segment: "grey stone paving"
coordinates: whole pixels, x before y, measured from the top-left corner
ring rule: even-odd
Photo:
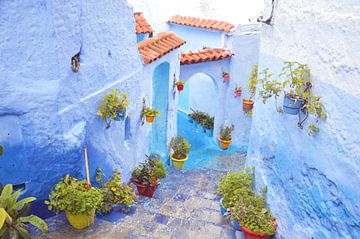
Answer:
[[[217,239],[236,238],[235,232],[229,224],[224,219],[220,213],[218,204],[214,193],[218,181],[225,172],[210,170],[181,170],[169,169],[167,178],[163,179],[153,198],[141,197],[135,206],[136,210],[128,215],[113,223],[97,217],[95,224],[90,228],[84,230],[78,231],[74,229],[67,223],[63,214],[57,216],[48,220],[50,231],[47,235],[40,234],[35,238],[40,238],[83,239],[87,238],[96,239],[100,238],[119,239],[153,238],[160,239],[189,239],[193,238],[200,239]]]

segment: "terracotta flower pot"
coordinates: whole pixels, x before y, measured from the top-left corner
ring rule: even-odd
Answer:
[[[246,112],[251,110],[252,108],[253,110],[254,101],[250,99],[251,100],[245,100],[244,98],[243,103],[243,110]]]
[[[155,117],[156,116],[150,115],[146,115],[146,122],[151,123],[154,121]]]
[[[232,140],[225,140],[219,139],[220,145],[221,148],[225,150],[229,148],[230,145]]]
[[[182,84],[177,84],[177,90],[179,91],[183,91],[184,87],[184,85]]]

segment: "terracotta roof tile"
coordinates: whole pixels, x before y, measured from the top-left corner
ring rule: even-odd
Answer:
[[[176,36],[174,32],[162,32],[155,36],[138,43],[138,49],[143,59],[145,64],[148,64],[152,62],[166,54],[174,49],[175,49],[186,43],[185,41],[180,38]]]
[[[145,18],[144,19],[143,13],[139,12],[135,12],[134,15],[136,23],[136,34],[147,33],[149,33],[154,32],[154,31],[150,25]]]
[[[186,52],[181,53],[181,59],[180,61],[181,65],[188,64],[192,64],[210,61],[214,61],[221,60],[228,58],[230,58],[234,55],[231,52],[225,49],[219,48],[210,48],[212,49],[207,49],[203,50]]]
[[[169,21],[168,19],[168,23],[172,23],[177,24],[190,26],[195,27],[206,28],[206,29],[222,31],[228,32],[236,26],[232,24],[227,22],[198,18],[192,17],[188,17],[177,15],[173,16]]]

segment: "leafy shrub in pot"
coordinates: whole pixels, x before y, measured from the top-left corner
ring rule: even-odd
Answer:
[[[227,150],[229,146],[230,145],[232,140],[232,136],[231,135],[234,129],[234,125],[229,126],[225,126],[221,125],[220,130],[220,140],[219,138],[220,146],[221,148]]]
[[[247,84],[249,93],[250,93],[249,98],[244,98],[243,101],[243,110],[246,112],[252,109],[254,104],[254,102],[252,99],[254,96],[256,92],[257,78],[258,70],[258,66],[256,63],[253,67],[249,77],[248,82]]]
[[[44,202],[48,205],[49,210],[54,210],[56,214],[61,211],[65,211],[66,216],[72,226],[77,229],[82,229],[89,226],[94,223],[95,212],[98,207],[100,207],[103,201],[103,195],[100,189],[94,188],[84,180],[79,180],[68,175],[61,179],[59,183],[55,185],[52,191],[49,196],[49,200]]]
[[[184,164],[184,162],[188,159],[188,155],[187,155],[190,151],[190,145],[188,141],[184,137],[180,136],[175,136],[177,137],[172,138],[170,144],[170,146],[174,152],[170,154],[174,168],[182,168]]]

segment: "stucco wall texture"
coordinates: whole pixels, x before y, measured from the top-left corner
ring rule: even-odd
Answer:
[[[1,74],[0,103],[0,142],[5,148],[4,154],[0,159],[0,182],[5,183],[26,183],[26,192],[39,198],[45,198],[54,184],[63,176],[69,173],[73,176],[83,178],[85,174],[83,151],[84,144],[88,146],[90,173],[94,178],[96,167],[102,167],[106,175],[110,175],[113,169],[118,168],[123,175],[124,180],[128,180],[134,166],[145,159],[144,155],[148,149],[151,127],[146,124],[142,127],[140,118],[144,96],[150,106],[152,101],[152,71],[161,60],[148,65],[143,64],[136,45],[135,23],[132,9],[125,0],[87,1],[15,1],[5,0],[0,2],[0,70]],[[111,128],[105,130],[105,125],[96,114],[101,98],[114,88],[120,88],[121,92],[129,93],[129,105],[127,111],[130,117],[131,137],[125,140],[125,122],[112,123]],[[179,67],[178,52],[174,51],[161,59],[171,62],[170,75],[175,74],[175,69]],[[80,51],[80,69],[77,74],[71,70],[71,58]],[[176,113],[172,113],[175,121],[171,128],[172,132],[176,132]],[[169,108],[171,111],[175,101],[171,99]],[[175,135],[169,133],[168,137]]]
[[[278,221],[278,238],[360,238],[360,130],[359,126],[360,118],[360,52],[359,48],[360,32],[359,2],[354,0],[336,1],[323,1],[298,0],[294,1],[276,1],[273,26],[263,25],[260,44],[259,69],[269,67],[271,72],[276,74],[280,72],[284,60],[297,61],[309,64],[313,85],[312,93],[321,96],[329,118],[320,124],[320,132],[314,137],[307,136],[306,131],[297,127],[297,116],[293,116],[276,113],[273,100],[264,105],[257,96],[256,100],[251,131],[247,164],[256,166],[257,185],[268,187],[268,202]],[[271,1],[268,1],[267,10],[271,9]]]

